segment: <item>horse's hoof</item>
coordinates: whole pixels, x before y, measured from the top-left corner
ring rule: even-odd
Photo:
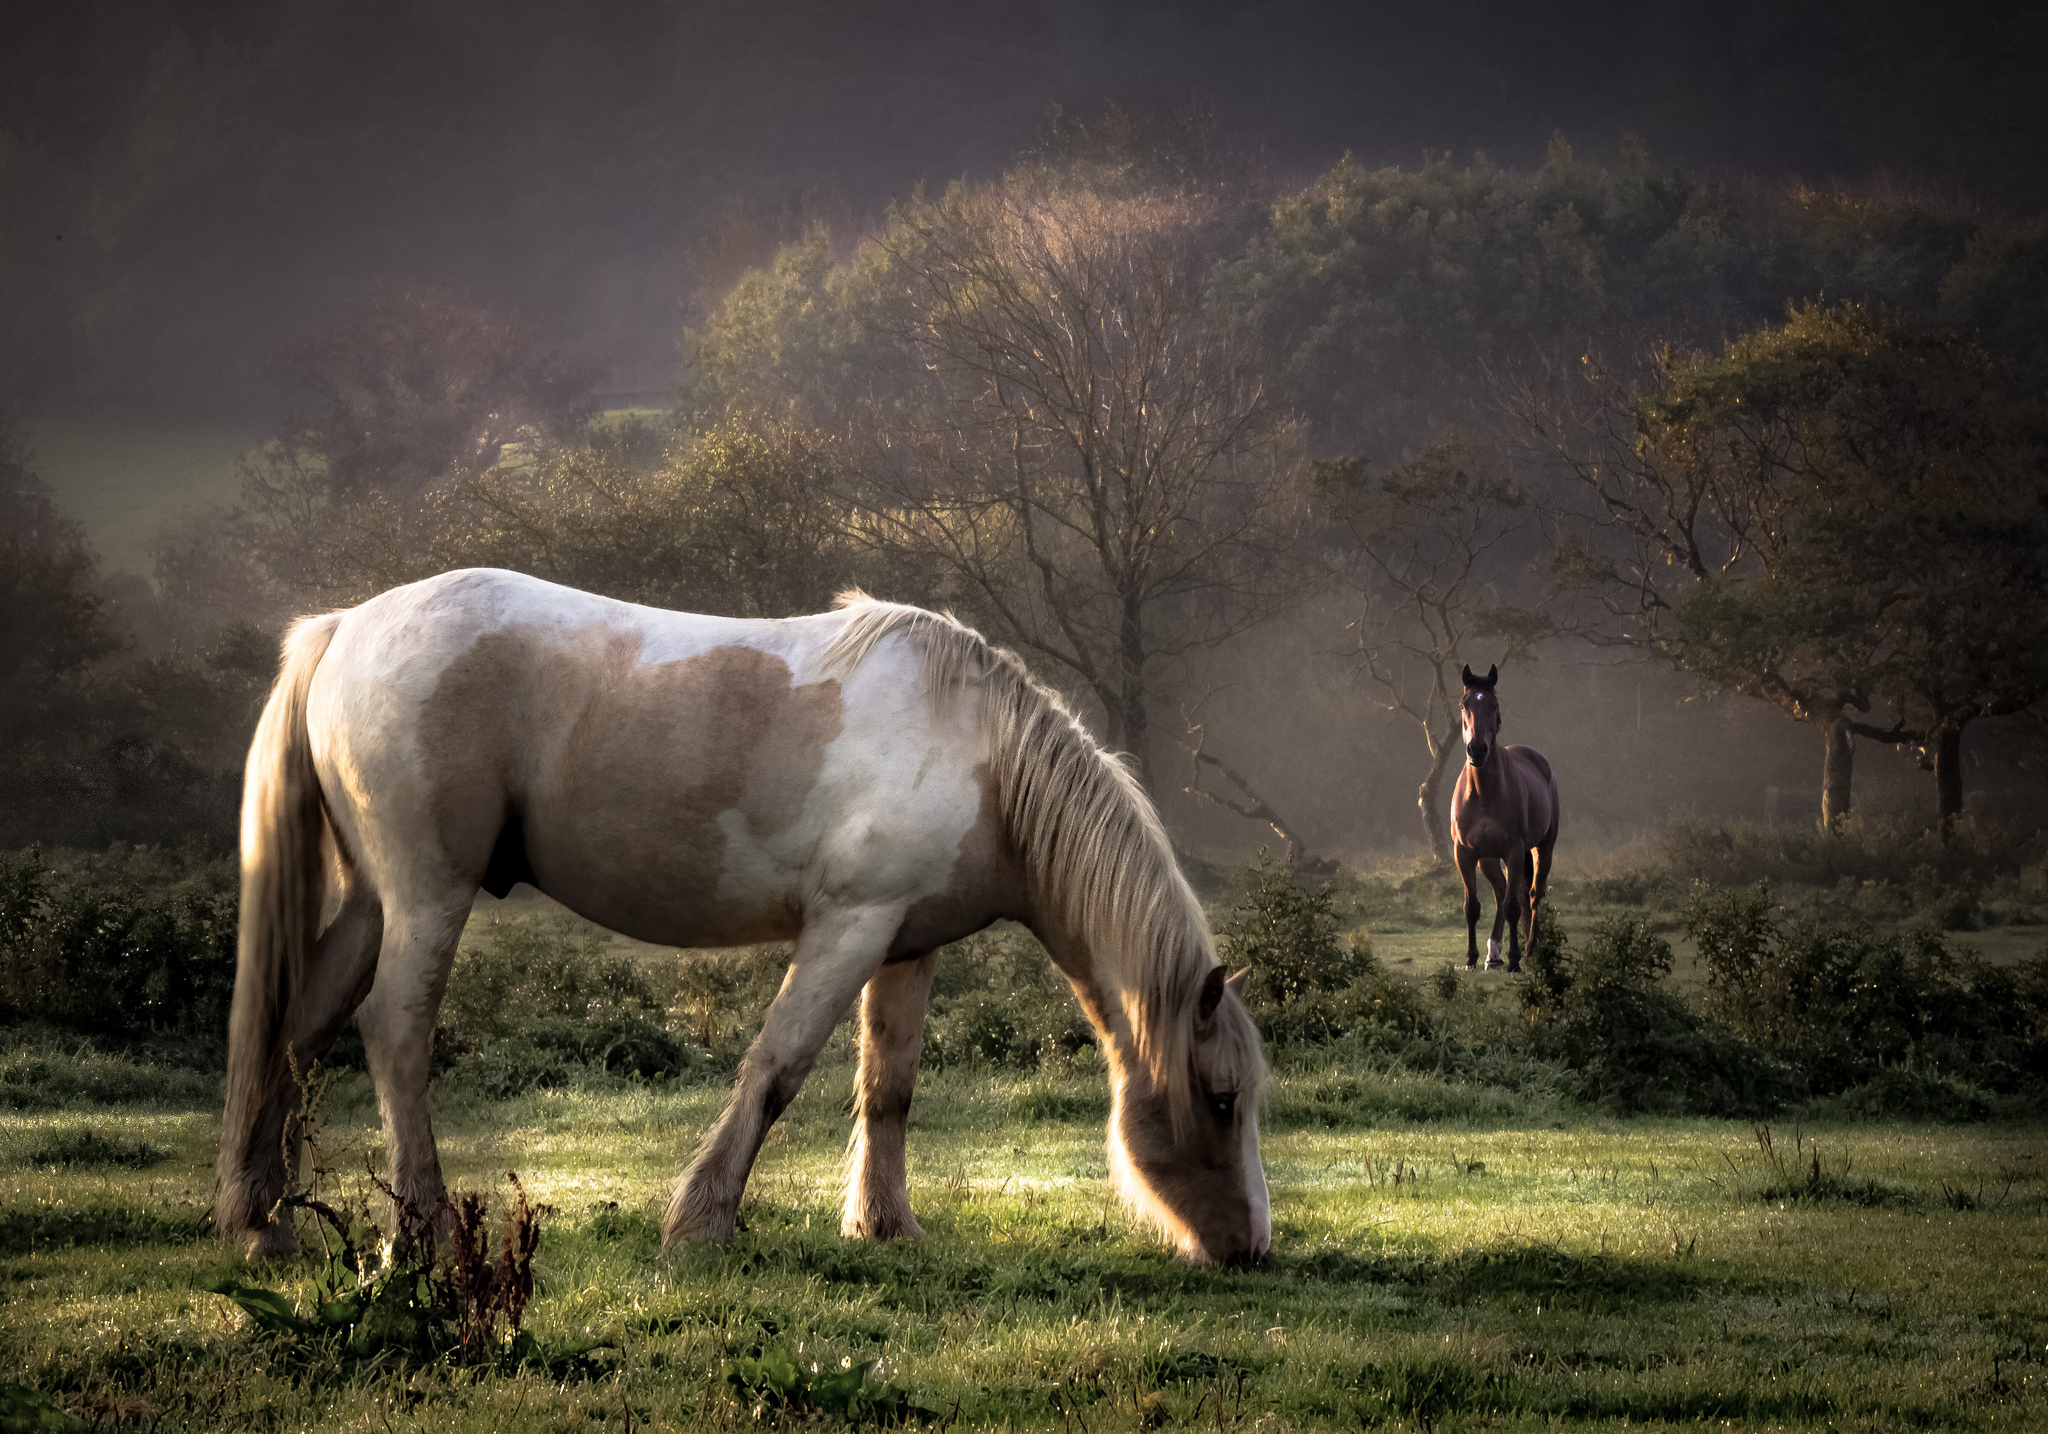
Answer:
[[[1506,968],[1508,974],[1521,974],[1522,968],[1519,962],[1510,962]]]
[[[261,1227],[243,1232],[239,1238],[245,1257],[251,1261],[295,1257],[301,1252],[300,1242],[290,1224],[282,1220],[272,1220]]]
[[[1495,971],[1503,969],[1504,963],[1497,959],[1489,959],[1484,968],[1489,971]]]
[[[842,1223],[842,1234],[844,1238],[876,1242],[899,1240],[922,1241],[925,1237],[925,1232],[916,1220],[906,1212],[897,1218],[871,1219],[867,1221],[847,1220]]]
[[[1467,967],[1468,970],[1474,970],[1478,968],[1478,962],[1476,956],[1468,958]]]

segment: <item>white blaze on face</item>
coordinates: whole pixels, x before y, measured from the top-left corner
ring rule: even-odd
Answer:
[[[1252,1228],[1251,1235],[1251,1253],[1262,1256],[1270,1249],[1272,1237],[1269,1197],[1259,1152],[1257,1111],[1248,1109],[1243,1117],[1242,1138],[1243,1161]]]

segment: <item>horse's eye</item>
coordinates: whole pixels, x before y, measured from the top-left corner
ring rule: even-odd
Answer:
[[[1209,1105],[1217,1119],[1225,1121],[1232,1119],[1237,1097],[1236,1092],[1220,1092],[1209,1095]]]

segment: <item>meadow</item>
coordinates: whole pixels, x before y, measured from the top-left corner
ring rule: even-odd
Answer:
[[[0,1078],[14,1110],[0,1119],[0,1350],[32,1395],[11,1389],[13,1428],[589,1430],[903,1424],[952,1429],[1540,1429],[1587,1426],[1827,1429],[2034,1428],[2048,1418],[2048,1123],[2012,1119],[1964,1126],[1797,1118],[1778,1122],[1606,1117],[1528,1083],[1519,1091],[1361,1063],[1336,1049],[1281,1051],[1264,1116],[1276,1249],[1258,1268],[1215,1271],[1178,1262],[1110,1196],[1103,1147],[1105,1085],[1087,1049],[1018,1072],[969,1060],[924,1072],[912,1121],[911,1188],[927,1240],[872,1247],[838,1235],[838,1165],[849,1128],[850,1054],[843,1031],[765,1147],[731,1247],[662,1252],[657,1219],[670,1182],[725,1096],[720,1069],[651,1082],[592,1068],[575,1081],[496,1098],[459,1070],[436,1081],[435,1119],[451,1183],[505,1198],[508,1169],[547,1207],[523,1355],[479,1368],[259,1329],[209,1282],[250,1278],[309,1308],[317,1258],[245,1270],[206,1229],[217,1099],[209,1079],[157,1080],[125,1057],[13,1049]],[[366,1076],[345,1070],[323,1100],[320,1146],[330,1200],[366,1196],[381,1142]],[[1472,1021],[1505,1015],[1512,988],[1482,975],[1451,995]]]

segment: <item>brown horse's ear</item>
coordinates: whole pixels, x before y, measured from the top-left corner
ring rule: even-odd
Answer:
[[[1463,669],[1462,678],[1463,686],[1467,689],[1471,689],[1479,685],[1470,667],[1466,665]]]
[[[1490,688],[1497,684],[1498,674],[1497,663],[1489,666],[1489,671],[1484,681],[1486,686]]]
[[[1224,965],[1218,964],[1210,968],[1202,986],[1198,1009],[1199,1019],[1206,1021],[1212,1018],[1220,1003],[1226,986],[1226,971]]]
[[[1252,968],[1248,965],[1228,977],[1225,983],[1226,988],[1241,1000],[1245,1000]]]

